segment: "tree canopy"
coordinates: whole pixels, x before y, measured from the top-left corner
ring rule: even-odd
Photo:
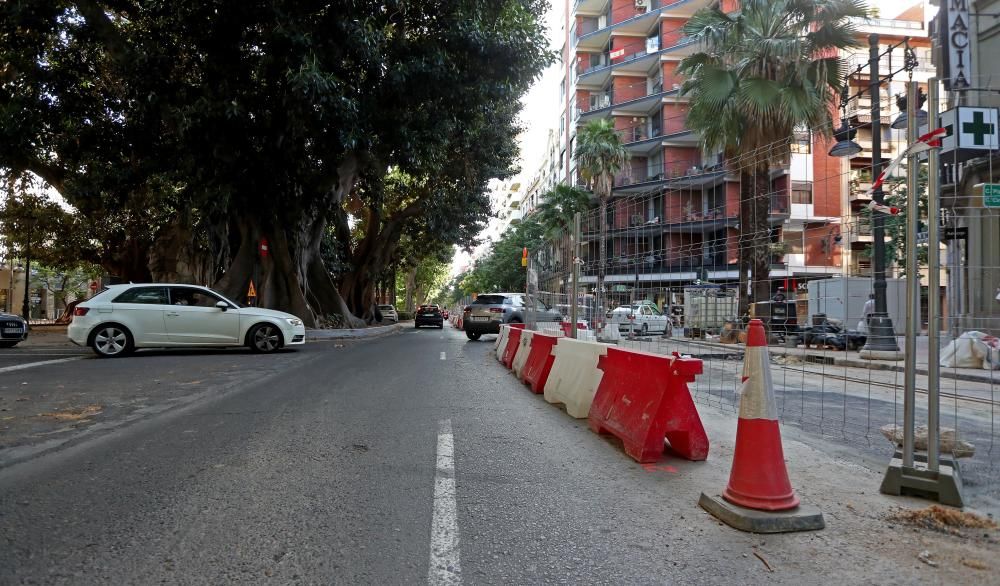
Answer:
[[[540,20],[547,4],[540,0],[363,1],[229,0],[189,3],[153,3],[136,0],[63,0],[45,3],[5,2],[0,8],[0,90],[6,107],[0,111],[0,167],[10,173],[33,172],[57,190],[114,244],[100,262],[119,277],[205,281],[238,298],[256,273],[261,304],[294,312],[309,321],[324,313],[367,316],[374,299],[374,281],[398,260],[398,242],[409,229],[424,239],[470,246],[488,212],[486,182],[514,173],[520,98],[551,58]],[[331,275],[321,253],[329,232],[339,251],[343,274]],[[270,254],[258,254],[266,240]]]

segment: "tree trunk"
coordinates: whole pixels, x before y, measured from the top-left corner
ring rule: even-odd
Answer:
[[[405,290],[405,308],[407,312],[413,312],[415,306],[414,299],[416,284],[416,279],[417,267],[413,267],[406,273]]]
[[[604,306],[606,299],[604,282],[605,278],[607,262],[607,249],[606,244],[608,227],[607,224],[607,208],[608,196],[601,196],[600,201],[599,212],[600,216],[599,220],[600,224],[599,259],[596,286],[595,308],[597,321],[603,326],[605,313]]]
[[[758,168],[755,174],[754,221],[755,226],[751,260],[752,284],[753,295],[755,300],[768,301],[771,296],[770,270],[771,258],[770,246],[771,242],[770,212],[771,186],[769,167],[765,165]]]
[[[771,290],[769,278],[770,266],[770,181],[769,168],[765,165],[753,170],[741,171],[741,184],[740,226],[739,249],[739,268],[740,296],[739,307],[740,315],[745,315],[749,308],[749,302],[767,302],[771,296]],[[749,299],[747,295],[748,283],[753,293]]]

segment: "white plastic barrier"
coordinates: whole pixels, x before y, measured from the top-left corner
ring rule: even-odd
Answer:
[[[596,342],[597,341],[595,332],[592,330],[577,330],[577,340]]]
[[[495,346],[496,359],[501,361],[503,356],[509,336],[510,325],[500,325],[500,331],[496,339]]]
[[[521,380],[521,373],[530,353],[532,340],[534,331],[525,329],[521,333],[519,342],[519,346],[516,352],[512,362],[511,368],[517,378]]]
[[[562,329],[559,323],[551,322],[542,322],[538,324],[538,330],[547,333],[553,332],[557,332],[562,333]]]
[[[599,335],[599,339],[610,342],[616,342],[622,339],[621,332],[617,323],[607,323],[602,331]]]
[[[547,402],[565,404],[567,413],[576,418],[584,418],[588,416],[593,399],[604,372],[597,367],[599,356],[607,354],[608,345],[599,343],[564,338],[551,350],[555,358],[544,389],[544,396]]]

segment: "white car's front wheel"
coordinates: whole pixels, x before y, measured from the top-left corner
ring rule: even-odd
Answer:
[[[249,346],[252,351],[259,353],[271,353],[281,348],[283,342],[281,333],[278,327],[272,324],[257,324],[250,332],[248,337],[249,341]]]
[[[92,338],[91,347],[98,356],[104,358],[110,358],[123,356],[132,352],[134,345],[132,336],[128,329],[116,324],[107,324],[99,327],[94,333]]]

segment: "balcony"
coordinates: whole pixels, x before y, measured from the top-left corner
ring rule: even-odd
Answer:
[[[606,86],[611,77],[611,71],[639,75],[651,75],[659,64],[661,55],[668,55],[683,57],[693,53],[697,48],[696,42],[692,39],[684,37],[673,44],[655,51],[649,51],[645,48],[630,54],[614,57],[621,60],[605,65],[588,67],[582,72],[578,67],[578,85],[584,85],[590,87],[602,87]],[[606,53],[609,60],[611,60],[610,53]]]

